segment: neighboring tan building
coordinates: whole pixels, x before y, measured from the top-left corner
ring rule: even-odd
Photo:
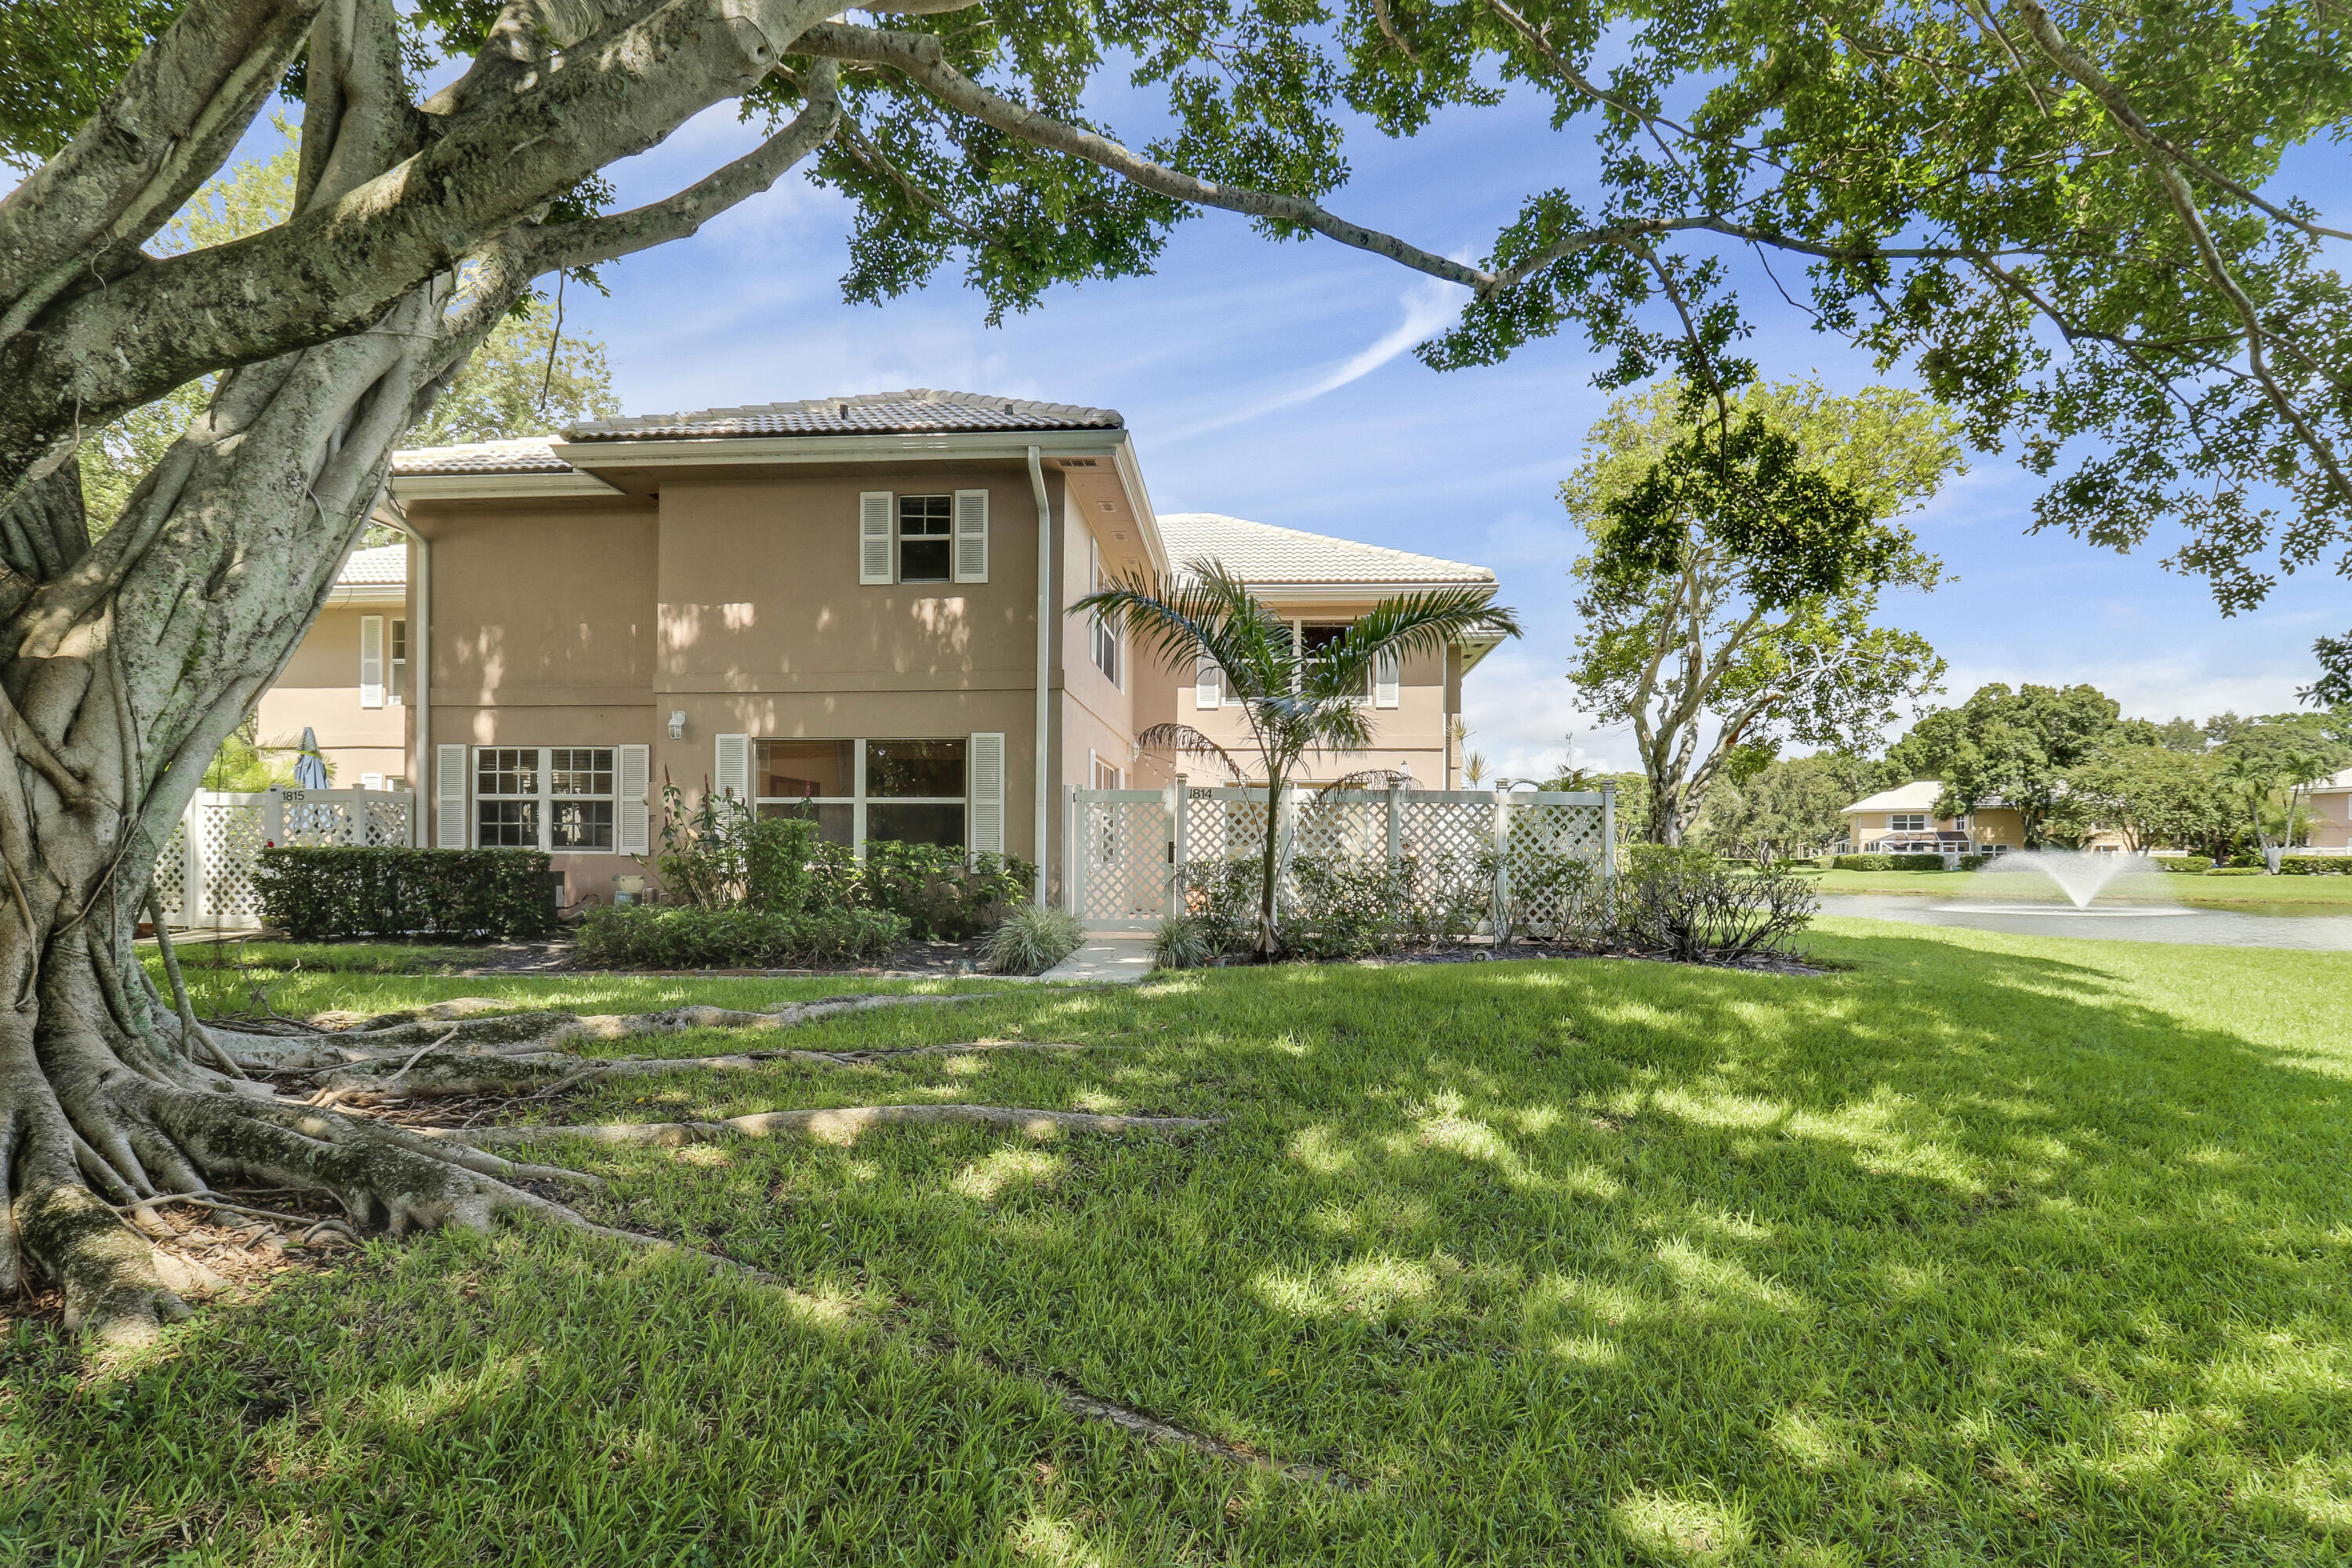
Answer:
[[[406,613],[407,546],[394,544],[357,550],[347,559],[320,614],[258,706],[257,731],[264,745],[280,749],[297,744],[306,725],[313,731],[334,787],[404,787],[406,776]]]
[[[2313,848],[2352,850],[2352,769],[2346,769],[2310,787],[2306,795],[2314,816],[2309,825],[2308,846]]]
[[[1198,785],[1226,782],[1213,762],[1139,746],[1152,724],[1180,721],[1235,744],[1245,731],[1210,677],[1167,669],[1067,606],[1115,575],[1171,574],[1202,557],[1217,557],[1311,638],[1392,594],[1440,586],[1495,586],[1487,569],[1217,516],[1155,514],[1128,429],[1116,411],[921,389],[589,424],[552,437],[398,454],[384,518],[409,532],[404,605],[386,606],[385,647],[421,650],[384,697],[415,761],[380,767],[422,783],[428,845],[541,847],[569,879],[567,899],[601,898],[656,842],[665,780],[691,803],[714,785],[777,811],[807,804],[833,842],[898,838],[1041,858],[1058,879],[1066,787],[1164,788],[1182,771]],[[1308,760],[1316,779],[1377,768],[1407,769],[1424,788],[1455,782],[1450,736],[1465,675],[1494,643],[1478,638],[1381,672],[1365,695],[1379,722],[1369,752]],[[362,626],[322,619],[289,671],[359,668]],[[293,710],[271,693],[266,731]]]
[[[1917,780],[1862,799],[1842,809],[1848,842],[1857,853],[1893,853],[2000,854],[2024,847],[2021,813],[1995,801],[1963,817],[1939,818],[1932,814],[1943,788],[1939,780]]]

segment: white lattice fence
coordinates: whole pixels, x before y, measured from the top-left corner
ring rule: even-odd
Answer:
[[[159,854],[154,881],[166,917],[174,925],[211,929],[252,929],[262,923],[257,873],[261,850],[268,845],[403,847],[413,843],[416,800],[413,793],[361,790],[317,791],[278,790],[254,793],[198,792]]]
[[[1070,791],[1066,830],[1069,834],[1066,893],[1068,907],[1094,930],[1147,930],[1173,910],[1172,823],[1168,800],[1160,791]]]
[[[1287,792],[1278,813],[1279,899],[1295,909],[1301,863],[1357,871],[1387,867],[1402,926],[1425,935],[1459,935],[1493,926],[1499,909],[1513,927],[1549,936],[1572,921],[1580,900],[1597,894],[1613,873],[1613,803],[1606,795],[1525,792],[1300,789]],[[1066,802],[1066,902],[1094,930],[1141,930],[1181,907],[1196,907],[1218,865],[1256,859],[1264,851],[1268,796],[1261,788],[1191,789],[1181,783],[1167,792],[1070,790]]]

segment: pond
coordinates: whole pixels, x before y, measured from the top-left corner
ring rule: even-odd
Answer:
[[[1822,893],[1822,914],[1957,926],[2022,934],[2103,940],[2283,948],[2313,951],[2352,951],[2352,917],[2340,907],[2281,904],[2251,905],[2226,910],[2149,903],[2097,904],[2079,911],[2060,904],[2039,905],[1998,898]]]

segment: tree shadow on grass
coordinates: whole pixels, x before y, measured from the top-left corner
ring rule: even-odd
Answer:
[[[1021,1140],[965,1129],[886,1130],[849,1146],[730,1143],[700,1166],[656,1151],[601,1157],[621,1204],[787,1276],[838,1311],[789,1310],[685,1271],[520,1232],[391,1250],[254,1310],[209,1312],[157,1364],[70,1389],[72,1357],[20,1342],[10,1380],[50,1510],[22,1542],[113,1532],[102,1556],[161,1555],[185,1524],[235,1562],[343,1553],[370,1561],[963,1561],[1769,1562],[2279,1560],[2352,1550],[2352,1317],[2344,1297],[2347,1079],[2308,1031],[2196,1020],[2107,967],[1920,937],[1844,943],[1863,970],[1818,981],[1609,962],[1194,976],[1089,1012],[1105,1035],[1170,1025],[1168,1044],[1082,1059],[933,1059],[911,1089],[1042,1105],[1095,1098],[1230,1119],[1201,1138]],[[1044,1372],[1281,1458],[1322,1460],[1371,1484],[1342,1496],[1139,1446],[1060,1413],[1024,1372]]]

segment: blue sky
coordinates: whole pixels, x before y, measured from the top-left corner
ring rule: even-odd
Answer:
[[[607,344],[624,408],[634,415],[925,384],[1116,407],[1127,416],[1160,510],[1211,510],[1491,565],[1528,629],[1473,675],[1466,702],[1474,740],[1500,773],[1524,776],[1562,761],[1627,766],[1629,741],[1577,713],[1563,672],[1577,625],[1566,573],[1575,552],[1555,493],[1606,398],[1590,385],[1595,359],[1574,340],[1535,344],[1496,369],[1434,374],[1408,352],[1457,306],[1461,291],[1326,241],[1271,244],[1233,216],[1209,213],[1178,228],[1154,277],[1055,291],[1039,310],[989,329],[981,300],[949,275],[925,292],[874,308],[840,301],[849,208],[793,174],[696,237],[608,268],[609,299],[570,289],[567,320]],[[1924,633],[1951,664],[1946,689],[1955,700],[1986,681],[2095,682],[2139,717],[2283,710],[2311,674],[2311,639],[2352,623],[2340,581],[2318,573],[2286,581],[2260,613],[2224,620],[2199,584],[2161,571],[2155,550],[2131,558],[2026,531],[2035,481],[1998,457],[1983,458],[1911,521],[1958,577],[1933,595],[1891,598],[1885,618]],[[1415,141],[1392,144],[1367,132],[1350,146],[1355,178],[1328,204],[1349,216],[1465,258],[1479,255],[1529,187],[1576,181],[1580,142],[1552,135],[1535,105],[1450,115]],[[1754,356],[1777,379],[1813,374],[1845,391],[1877,380],[1866,358],[1811,331],[1758,276],[1743,292],[1760,330]],[[722,106],[614,172],[624,203],[646,201],[689,183],[755,140]],[[1134,144],[1151,133],[1139,101],[1118,90],[1099,110]]]

